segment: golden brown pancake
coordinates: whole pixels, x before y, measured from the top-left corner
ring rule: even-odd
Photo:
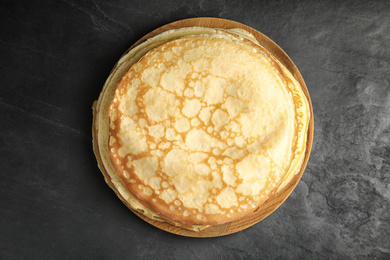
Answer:
[[[151,218],[164,221],[194,230],[239,219],[250,213],[272,196],[298,172],[304,156],[307,128],[309,117],[307,101],[299,85],[290,72],[245,32],[220,30],[194,27],[166,32],[155,37],[135,48],[127,54],[107,82],[96,107],[95,137],[97,144],[95,151],[98,156],[99,165],[110,185],[127,204]]]

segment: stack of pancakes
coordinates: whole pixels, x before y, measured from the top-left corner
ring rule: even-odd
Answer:
[[[233,221],[245,217],[278,192],[300,169],[305,155],[307,130],[310,116],[308,103],[299,83],[283,65],[256,41],[254,37],[245,31],[235,29],[231,30],[196,27],[165,31],[135,47],[122,57],[108,79],[94,108],[94,150],[100,167],[109,185],[128,206],[152,219],[162,221],[191,230],[200,230],[208,227]]]

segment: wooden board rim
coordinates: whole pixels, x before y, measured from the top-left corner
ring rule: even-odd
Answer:
[[[232,234],[248,228],[258,223],[267,217],[279,207],[290,195],[298,183],[303,174],[309,159],[313,142],[314,126],[313,110],[309,92],[301,74],[298,69],[290,58],[278,45],[265,35],[251,27],[238,22],[226,19],[209,17],[199,17],[180,20],[164,25],[148,33],[133,44],[125,53],[125,54],[133,48],[149,38],[168,30],[196,26],[214,28],[222,28],[226,29],[239,28],[244,29],[253,34],[260,44],[273,54],[293,75],[301,85],[304,93],[308,100],[310,111],[310,118],[307,137],[305,157],[299,173],[295,175],[293,179],[280,192],[280,196],[272,198],[262,205],[251,214],[241,219],[220,225],[214,226],[198,232],[192,231],[175,226],[168,223],[153,220],[134,210],[126,203],[125,204],[139,217],[148,223],[160,229],[173,234],[189,237],[217,237]]]

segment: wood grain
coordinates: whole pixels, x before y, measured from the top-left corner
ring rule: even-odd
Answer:
[[[306,152],[304,161],[300,171],[280,192],[258,208],[251,214],[239,220],[224,224],[211,227],[201,231],[197,232],[192,231],[178,227],[162,222],[153,220],[134,210],[124,201],[127,206],[137,215],[145,221],[156,227],[168,232],[182,236],[195,237],[213,237],[222,236],[238,232],[252,226],[267,217],[279,207],[288,197],[295,188],[304,172],[306,166],[310,155],[313,139],[314,122],[312,106],[308,90],[304,81],[299,71],[295,65],[285,52],[275,43],[269,38],[253,28],[237,22],[225,19],[205,17],[194,18],[177,21],[163,26],[154,30],[143,37],[131,46],[129,50],[151,37],[168,30],[186,27],[198,26],[214,28],[223,28],[227,29],[236,28],[242,28],[253,34],[260,44],[273,54],[293,75],[301,85],[308,100],[311,114],[308,131]]]

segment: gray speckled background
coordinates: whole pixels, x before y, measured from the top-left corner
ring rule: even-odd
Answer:
[[[123,1],[66,1],[0,1],[0,175],[0,259],[256,259],[390,259],[390,1]],[[144,222],[129,211],[106,185],[97,167],[91,148],[91,103],[96,99],[111,69],[122,53],[141,36],[162,25],[180,19],[201,16],[210,16],[230,19],[249,25],[267,35],[286,51],[300,70],[307,84],[314,108],[315,132],[312,154],[304,175],[294,192],[279,209],[263,221],[239,233],[219,238],[199,239],[181,237],[164,232]]]

